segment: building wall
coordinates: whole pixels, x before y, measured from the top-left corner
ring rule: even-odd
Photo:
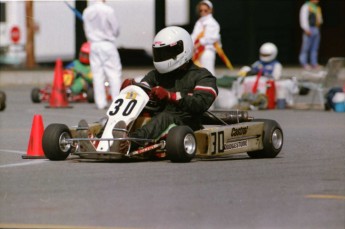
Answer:
[[[278,47],[279,51],[278,57],[281,62],[285,64],[298,64],[298,55],[301,43],[302,32],[299,26],[299,9],[305,0],[244,0],[213,0],[214,10],[214,16],[220,24],[222,40],[224,50],[233,64],[249,64],[255,61],[258,57],[258,50],[261,44],[268,41],[275,43]],[[324,65],[331,56],[345,56],[345,0],[320,0],[320,4],[323,10],[324,22],[321,32],[322,37],[319,55],[320,63]],[[196,6],[199,0],[191,0],[191,7],[190,11],[191,19],[191,25],[187,28],[191,31],[197,18],[196,10]]]

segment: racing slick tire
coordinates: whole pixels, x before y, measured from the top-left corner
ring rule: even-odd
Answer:
[[[262,150],[247,152],[248,155],[253,158],[273,158],[277,156],[281,150],[283,146],[283,132],[281,126],[275,120],[263,119],[255,119],[252,121],[263,122],[264,122],[263,143],[263,148]]]
[[[62,142],[66,139],[71,138],[71,133],[69,129],[66,125],[62,124],[50,124],[45,130],[43,136],[42,143],[42,147],[45,155],[49,160],[56,161],[65,160],[69,155],[72,149],[72,145],[69,143]]]
[[[38,88],[33,88],[31,92],[31,99],[33,103],[39,103],[41,102],[40,89]]]
[[[88,103],[94,103],[94,92],[93,88],[88,88],[87,91],[87,99]]]
[[[190,127],[186,126],[177,126],[175,127],[174,127],[169,131],[166,143],[166,147],[167,155],[171,162],[190,162],[195,156],[197,147],[196,143],[196,139],[193,131]]]
[[[6,94],[4,92],[0,91],[0,111],[1,111],[5,110],[6,106]]]

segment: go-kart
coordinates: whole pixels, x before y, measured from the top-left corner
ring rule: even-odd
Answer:
[[[34,87],[31,92],[31,99],[33,103],[49,102],[50,97],[52,92],[52,87],[51,85],[47,85],[43,88]],[[68,102],[87,102],[92,103],[94,102],[93,93],[94,95],[93,88],[90,87],[87,91],[84,91],[76,95],[72,94],[68,87],[67,89],[66,87],[66,93]]]
[[[159,103],[148,96],[150,89],[147,85],[140,83],[136,83],[124,88],[111,104],[107,112],[107,117],[101,121],[88,124],[85,120],[81,120],[77,126],[69,127],[64,124],[51,124],[44,130],[42,145],[45,156],[51,160],[65,160],[70,154],[78,156],[82,159],[105,160],[138,159],[168,159],[174,162],[189,162],[194,158],[209,158],[222,157],[240,153],[245,153],[254,158],[273,158],[277,156],[283,147],[283,130],[276,121],[267,119],[254,119],[248,115],[248,111],[233,111],[205,112],[202,118],[203,128],[194,132],[189,126],[175,126],[168,133],[166,138],[158,140],[151,139],[131,138],[129,133],[142,126],[150,120],[150,113],[159,112]],[[122,148],[123,143],[131,145],[135,143],[141,146],[132,149],[132,147]]]
[[[94,103],[94,93],[92,81],[91,83],[90,80],[84,79],[84,82],[86,86],[87,87],[83,89],[78,93],[73,93],[72,86],[72,82],[74,77],[79,77],[83,78],[84,77],[82,73],[75,70],[71,71],[72,70],[65,69],[63,74],[65,89],[66,87],[66,95],[68,102],[85,102]],[[34,87],[31,91],[31,99],[33,103],[49,102],[50,97],[52,92],[52,85],[48,84],[43,88]],[[109,92],[109,83],[105,81],[105,85],[108,100],[111,101],[111,96]]]
[[[92,83],[89,82],[89,80],[83,79],[87,89],[84,89],[80,91],[82,92],[76,94],[72,93],[72,88],[71,90],[72,83],[74,80],[74,78],[84,77],[82,73],[75,70],[64,69],[63,74],[63,82],[66,89],[66,93],[68,102],[87,102],[92,103],[94,102],[93,91]],[[50,97],[52,92],[52,85],[48,84],[43,88],[34,87],[31,91],[31,99],[33,103],[49,102]]]

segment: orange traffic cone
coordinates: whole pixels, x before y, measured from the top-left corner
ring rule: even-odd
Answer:
[[[29,142],[28,148],[27,151],[27,155],[22,155],[23,160],[24,159],[42,159],[46,158],[42,147],[42,141],[44,129],[42,117],[41,115],[34,115]]]
[[[49,106],[45,106],[48,108],[72,108],[68,104],[67,96],[65,86],[63,80],[63,67],[61,59],[57,59],[56,62],[54,73],[54,80],[52,89],[49,101]]]

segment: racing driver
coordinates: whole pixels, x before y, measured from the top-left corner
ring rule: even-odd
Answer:
[[[147,124],[131,133],[129,137],[152,139],[158,140],[165,137],[171,128],[178,125],[186,125],[195,131],[201,128],[201,123],[200,119],[202,114],[209,109],[217,96],[218,92],[216,84],[216,79],[207,69],[198,67],[191,61],[193,53],[193,42],[189,33],[182,28],[174,26],[163,28],[156,36],[153,41],[153,62],[155,69],[147,73],[140,82],[147,85],[152,88],[150,95],[151,98],[165,103],[163,110],[153,117]],[[132,84],[134,79],[126,79],[123,83],[122,88]],[[132,143],[132,149],[136,147]]]

